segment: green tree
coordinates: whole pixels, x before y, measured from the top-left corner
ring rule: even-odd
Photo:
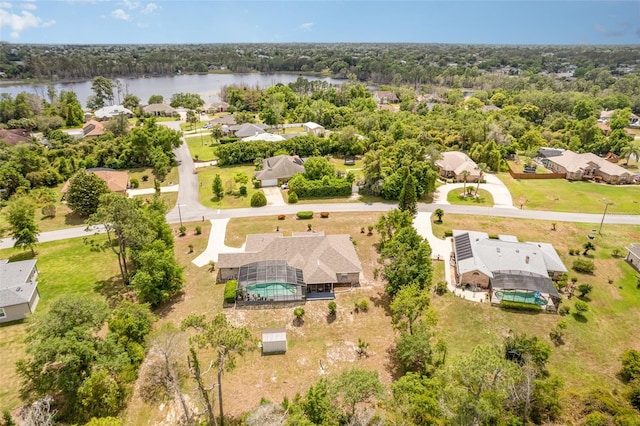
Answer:
[[[576,315],[584,317],[584,313],[588,312],[589,308],[588,304],[582,301],[579,300],[575,302]]]
[[[383,274],[387,282],[386,292],[393,297],[398,291],[404,287],[414,284],[421,288],[427,288],[431,282],[431,249],[427,241],[418,235],[416,230],[410,225],[399,230],[390,240],[385,243],[381,252],[380,261],[383,265]]]
[[[104,302],[94,300],[82,295],[68,295],[53,302],[48,313],[35,316],[26,341],[27,358],[19,360],[16,365],[16,371],[23,381],[22,394],[29,397],[41,397],[47,395],[54,395],[60,397],[61,405],[58,406],[62,417],[73,418],[79,414],[77,411],[78,391],[86,377],[90,376],[92,368],[99,356],[101,341],[97,334],[102,327],[108,314],[108,308]]]
[[[212,185],[212,189],[214,194],[218,200],[222,200],[222,199],[224,195],[224,190],[221,178],[219,174],[216,174],[213,181]]]
[[[174,108],[183,107],[190,110],[196,110],[204,105],[204,101],[198,94],[190,93],[177,93],[172,96],[170,102],[170,106]]]
[[[437,218],[437,222],[440,223],[442,223],[442,218],[444,214],[444,212],[441,208],[437,208],[434,212]]]
[[[311,157],[305,161],[304,166],[305,170],[304,175],[305,178],[311,180],[319,180],[326,176],[330,177],[334,176],[335,172],[333,165],[329,163],[327,159],[323,157]]]
[[[20,189],[23,188],[27,191],[31,185],[30,183],[19,170],[18,164],[15,161],[11,160],[3,163],[0,167],[0,198],[8,199]]]
[[[356,368],[352,368],[343,372],[338,376],[333,384],[334,392],[337,397],[335,401],[339,403],[344,411],[346,411],[346,416],[348,420],[353,418],[356,405],[374,400],[382,395],[384,388],[378,377],[378,373],[374,371],[368,371]]]
[[[409,212],[413,217],[417,212],[417,204],[416,185],[416,181],[414,177],[410,174],[408,174],[404,181],[404,183],[400,193],[398,209]]]
[[[311,386],[305,395],[301,403],[304,412],[307,418],[314,425],[338,426],[341,412],[334,403],[334,397],[330,383],[326,378],[321,378],[316,384]]]
[[[103,417],[104,416],[116,415],[124,405],[125,397],[125,393],[123,388],[112,374],[106,368],[95,368],[78,389],[77,396],[83,411],[93,416]]]
[[[391,314],[393,323],[398,330],[412,334],[414,331],[414,326],[422,314],[429,308],[430,302],[429,294],[424,290],[419,288],[417,284],[411,284],[401,288],[395,295],[389,307]]]
[[[190,338],[191,343],[201,349],[208,348],[214,352],[214,358],[211,363],[217,370],[217,379],[220,425],[224,424],[222,376],[224,371],[232,371],[236,365],[236,357],[256,348],[255,340],[246,327],[237,327],[229,323],[224,313],[218,313],[211,321],[207,321],[205,315],[189,315],[182,323],[182,329],[193,328],[198,333]]]
[[[441,424],[444,420],[438,397],[440,387],[436,380],[417,373],[408,372],[391,385],[394,411],[398,412],[399,420],[395,424],[426,425],[436,425]]]
[[[504,350],[505,358],[522,366],[526,362],[531,361],[541,370],[543,370],[551,354],[551,349],[548,344],[543,341],[536,336],[528,336],[524,334],[516,334],[506,338],[504,342]]]
[[[164,99],[162,95],[151,95],[149,99],[148,100],[148,104],[162,104],[164,101]]]
[[[166,301],[181,289],[184,281],[183,272],[183,268],[179,266],[174,256],[173,250],[169,249],[162,240],[157,240],[152,243],[146,245],[133,253],[133,258],[137,267],[135,274],[131,280],[131,284],[140,299],[154,307]]]
[[[108,322],[108,326],[109,332],[113,334],[118,342],[126,349],[132,359],[141,362],[144,357],[144,345],[145,339],[150,332],[152,324],[155,320],[155,316],[150,311],[149,305],[123,301],[111,313]]]
[[[100,198],[97,210],[88,220],[88,225],[103,225],[107,234],[107,245],[117,256],[123,284],[128,285],[130,280],[130,273],[128,263],[128,254],[130,250],[140,249],[154,238],[154,234],[138,200],[132,199],[116,193],[107,193]]]
[[[476,198],[478,196],[479,186],[484,176],[484,175],[488,169],[487,165],[485,163],[481,163],[477,165],[480,172],[477,182],[477,184],[474,197],[475,196]]]
[[[67,193],[66,194],[66,199],[69,206],[75,213],[81,216],[89,216],[97,211],[99,205],[99,201],[101,196],[110,192],[106,182],[95,174],[84,170],[80,170],[70,179]]]
[[[78,100],[75,92],[71,91],[61,91],[58,100],[58,112],[59,114],[65,122],[66,126],[71,127],[81,126],[84,122],[84,115],[81,104]]]
[[[222,128],[219,124],[217,124],[213,126],[211,133],[212,138],[217,142],[222,138],[225,134]]]
[[[112,81],[102,76],[94,77],[91,88],[94,94],[94,101],[91,107],[94,109],[98,109],[103,107],[107,105],[112,105],[114,98],[114,94],[113,92],[114,86]]]
[[[124,97],[122,105],[126,108],[130,109],[130,110],[135,112],[135,110],[139,107],[140,103],[140,98],[132,94],[128,93],[124,96]]]
[[[34,248],[37,242],[37,236],[39,231],[35,219],[35,205],[28,197],[19,197],[9,203],[8,208],[7,220],[9,224],[9,229],[10,235],[15,239],[14,247],[20,247],[24,249],[30,249],[33,256],[35,256]]]
[[[587,256],[589,251],[593,251],[596,250],[595,246],[592,242],[588,241],[583,246],[584,252],[583,250],[583,255],[586,256]]]
[[[623,353],[621,357],[622,367],[620,374],[625,381],[629,382],[640,378],[640,351],[633,349],[628,349]]]
[[[396,340],[395,357],[403,372],[413,372],[427,376],[432,376],[439,362],[437,358],[431,342],[432,336],[424,327],[420,327],[415,334],[410,334],[403,332]]]
[[[583,283],[578,286],[578,290],[580,294],[580,297],[584,297],[591,293],[593,286],[589,284]]]

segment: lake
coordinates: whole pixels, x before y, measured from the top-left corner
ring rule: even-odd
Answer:
[[[162,95],[167,103],[174,93],[198,93],[206,103],[219,101],[219,93],[221,88],[226,85],[245,85],[252,87],[266,88],[279,83],[286,84],[294,82],[298,79],[299,75],[281,73],[273,74],[251,73],[249,74],[199,74],[141,78],[124,78],[112,79],[112,81],[120,80],[122,88],[121,94],[114,88],[114,103],[120,103],[125,93],[130,93],[139,97],[142,104],[146,104],[150,96],[155,94]],[[54,87],[58,93],[62,90],[75,92],[80,102],[85,106],[87,98],[93,94],[91,88],[92,80],[87,81],[56,83]],[[25,84],[0,87],[0,93],[8,93],[14,97],[21,92],[35,93],[44,98],[46,97],[47,89],[46,84]],[[347,80],[325,77],[301,76],[309,81],[322,80],[334,85],[340,85]]]

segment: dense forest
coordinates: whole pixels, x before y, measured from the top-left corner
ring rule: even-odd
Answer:
[[[325,73],[338,77],[352,76],[361,81],[389,84],[435,84],[440,81],[461,87],[478,87],[484,74],[495,72],[510,75],[562,74],[571,77],[585,77],[604,89],[613,83],[613,79],[633,71],[640,61],[640,46],[614,47],[449,45],[443,44],[232,44],[180,45],[26,45],[2,43],[0,47],[0,72],[10,79],[40,78],[56,80],[86,79],[101,75],[111,78],[129,76],[156,75],[169,75],[177,73],[200,73],[212,70],[225,70],[238,73],[261,72]]]

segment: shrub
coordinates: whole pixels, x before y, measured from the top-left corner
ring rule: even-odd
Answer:
[[[499,238],[498,234],[490,234],[488,235],[489,239],[499,239]]]
[[[633,407],[639,410],[640,410],[640,380],[635,380],[631,383],[631,387],[629,393],[629,399]]]
[[[237,281],[235,280],[230,280],[225,283],[224,297],[224,302],[232,304],[235,303],[237,291]]]
[[[576,313],[577,315],[582,316],[589,310],[589,307],[587,303],[583,301],[576,301],[575,305]]]
[[[201,225],[200,227],[199,225],[195,227],[195,233],[196,235],[200,235],[202,234],[202,230]]]
[[[574,254],[575,256],[575,250],[573,249],[569,249],[569,255],[573,256]]]
[[[244,185],[243,185],[239,187],[239,195],[244,197],[245,196],[247,195],[247,187]]]
[[[259,189],[260,187],[260,181],[258,180],[257,180],[253,181],[254,190],[255,189]]]
[[[305,310],[301,307],[299,307],[294,309],[294,315],[297,319],[301,320],[305,313]]]
[[[298,198],[297,194],[293,191],[289,191],[288,196],[288,203],[293,204],[297,203],[298,202]]]
[[[186,226],[180,226],[179,229],[179,235],[182,236],[186,235]]]
[[[266,205],[267,204],[267,200],[265,194],[261,191],[259,191],[254,194],[251,199],[251,206],[254,207],[261,207]]]
[[[580,293],[580,297],[584,297],[590,293],[592,291],[593,287],[592,285],[588,284],[581,284],[578,286],[578,290]]]
[[[279,220],[283,220],[287,217],[286,216],[285,214],[281,214],[277,216],[277,219]]]
[[[133,178],[130,180],[130,184],[131,188],[135,188],[134,189],[139,187],[139,182],[137,178]]]
[[[329,315],[334,316],[336,315],[337,311],[337,306],[336,302],[332,301],[328,303],[328,305]]]
[[[444,235],[445,239],[447,237],[452,237],[453,235],[453,231],[451,230],[446,230],[444,231]]]
[[[595,269],[595,265],[593,261],[587,259],[579,258],[573,262],[572,269],[578,272],[588,274],[592,274]]]
[[[447,290],[447,285],[446,281],[439,281],[436,285],[436,290],[435,288],[436,294],[441,295],[445,294]]]
[[[368,311],[368,300],[363,298],[364,299],[358,300],[360,301],[355,302],[354,307],[356,312],[361,312],[359,311],[366,312]]]
[[[569,314],[570,310],[569,306],[565,305],[561,305],[558,310],[558,313],[563,316]]]
[[[142,177],[142,181],[145,182],[147,182],[149,180],[149,176],[147,175],[143,175]]]
[[[629,349],[624,352],[621,357],[622,365],[622,369],[620,372],[621,377],[626,381],[640,380],[640,351]]]
[[[300,211],[295,215],[299,218],[297,219],[312,219],[313,217],[313,211]]]
[[[41,211],[43,216],[48,217],[55,217],[56,213],[56,208],[54,204],[49,204],[45,206],[44,206]]]
[[[328,218],[329,216],[329,212],[321,212],[320,214],[321,218]]]
[[[509,301],[504,300],[500,302],[500,308],[508,310],[524,311],[535,312],[540,312],[541,308],[538,305],[521,302]]]
[[[352,195],[352,185],[346,180],[327,176],[320,180],[310,180],[305,178],[301,173],[293,177],[289,182],[289,189],[295,191],[299,198],[327,197],[346,196]]]

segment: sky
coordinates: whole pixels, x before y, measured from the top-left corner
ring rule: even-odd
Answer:
[[[69,44],[236,43],[347,42],[407,42],[418,43],[586,45],[640,44],[640,0],[626,1],[604,0],[513,0],[491,1],[487,0],[445,1],[428,0],[398,1],[345,0],[340,1],[299,0],[295,1],[192,0],[26,0],[14,1],[0,0],[0,41],[14,43]]]

